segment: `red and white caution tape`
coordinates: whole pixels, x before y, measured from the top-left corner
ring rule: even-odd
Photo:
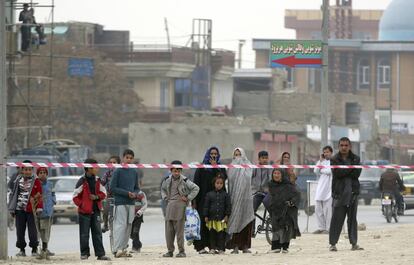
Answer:
[[[33,167],[62,168],[86,168],[90,167],[111,169],[116,168],[129,168],[152,169],[168,169],[173,167],[178,168],[190,169],[207,168],[221,168],[225,169],[236,168],[266,168],[270,169],[279,168],[304,169],[323,168],[339,168],[350,169],[354,168],[363,169],[368,169],[372,168],[377,169],[414,169],[414,165],[341,165],[333,165],[329,166],[319,165],[253,165],[249,164],[235,165],[231,164],[227,165],[191,164],[176,165],[166,164],[105,164],[97,163],[99,164],[77,163],[40,163],[34,162],[30,163],[16,162],[9,162],[1,166],[11,167]]]

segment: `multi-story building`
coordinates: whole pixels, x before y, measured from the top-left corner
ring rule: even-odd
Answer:
[[[411,114],[414,109],[414,79],[410,74],[414,66],[414,23],[409,12],[414,8],[414,2],[407,0],[394,0],[385,11],[373,10],[357,10],[347,11],[349,15],[344,19],[350,34],[336,34],[335,29],[340,21],[336,16],[336,7],[331,7],[331,34],[329,42],[329,64],[330,118],[331,127],[342,126],[359,130],[355,139],[362,142],[376,141],[378,132],[381,139],[378,143],[381,147],[398,149],[402,155],[414,147],[407,142],[411,124],[409,120],[414,118]],[[235,110],[247,115],[252,110],[239,108],[244,92],[265,98],[272,94],[272,100],[265,104],[261,112],[267,114],[273,119],[312,124],[319,118],[319,94],[321,86],[321,69],[300,69],[288,68],[284,70],[273,70],[269,68],[270,39],[253,39],[253,48],[256,54],[256,69],[236,71],[234,75],[235,81]],[[321,39],[322,12],[318,10],[286,10],[285,26],[295,30],[297,39]],[[285,81],[280,83],[280,75],[285,75]],[[394,112],[390,121],[390,108]],[[389,138],[398,139],[398,144]],[[405,137],[398,137],[403,133]]]
[[[108,58],[112,59],[122,69],[131,89],[135,91],[141,99],[147,110],[147,121],[154,119],[158,121],[168,120],[172,112],[185,109],[202,110],[209,110],[215,108],[232,108],[233,81],[231,77],[234,69],[235,54],[231,51],[216,49],[209,52],[209,65],[200,65],[197,59],[201,52],[195,47],[188,47],[168,45],[134,45],[130,40],[130,31],[105,30],[103,26],[98,24],[82,22],[69,22],[65,23],[54,23],[54,42],[68,42],[78,45],[94,48],[104,52]],[[50,25],[45,25],[45,33],[50,34]]]

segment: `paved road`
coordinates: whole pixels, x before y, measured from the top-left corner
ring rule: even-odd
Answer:
[[[50,250],[59,253],[74,253],[79,252],[79,232],[78,225],[70,223],[63,219],[62,219],[60,224],[57,224],[52,227],[52,231],[50,243]],[[144,218],[144,223],[141,231],[142,241],[144,245],[164,245],[164,223],[160,208],[149,208]],[[358,210],[358,219],[359,223],[365,223],[368,229],[373,228],[384,228],[394,226],[396,223],[387,224],[384,217],[382,216],[378,205],[370,206],[361,205]],[[18,252],[15,246],[16,238],[15,231],[9,231],[8,236],[9,255],[14,255]],[[407,211],[405,216],[400,218],[400,223],[405,224],[414,223],[414,211]],[[307,215],[302,211],[300,211],[299,220],[299,224],[301,231],[305,231],[307,224]],[[315,216],[311,216],[309,219],[309,226],[308,230],[311,232],[317,229],[316,224]],[[104,233],[104,241],[105,249],[109,252],[109,237],[108,233]],[[28,248],[25,252],[29,252]]]

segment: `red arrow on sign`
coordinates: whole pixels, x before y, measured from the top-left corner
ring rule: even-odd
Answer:
[[[322,59],[320,58],[297,58],[294,56],[291,56],[283,58],[274,60],[271,62],[275,63],[288,66],[290,67],[294,67],[298,65],[321,65],[322,63]]]

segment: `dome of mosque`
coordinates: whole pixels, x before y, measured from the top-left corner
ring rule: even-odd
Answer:
[[[380,21],[379,30],[379,40],[386,41],[414,41],[414,21],[413,17],[414,5],[414,0],[393,0],[384,12],[382,17]]]

